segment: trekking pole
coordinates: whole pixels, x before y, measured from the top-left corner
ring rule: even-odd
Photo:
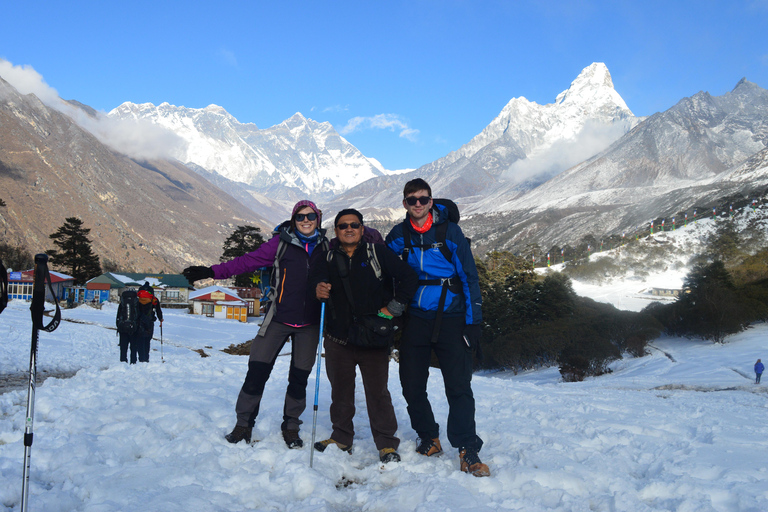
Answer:
[[[162,322],[160,323],[161,341],[161,362],[164,363],[163,350],[163,331]]]
[[[33,441],[33,422],[36,379],[36,361],[38,341],[38,331],[41,329],[47,332],[53,332],[59,325],[61,318],[60,308],[51,284],[51,280],[47,266],[48,256],[44,254],[37,254],[35,260],[32,303],[30,308],[32,320],[32,333],[27,408],[26,415],[24,441],[24,455],[23,484],[21,502],[21,512],[27,512],[29,485],[29,477],[31,457],[31,448]],[[48,326],[43,326],[43,316],[45,304],[45,287],[46,279],[56,305],[56,313]]]
[[[321,311],[319,337],[317,359],[316,384],[315,388],[314,409],[312,435],[310,450],[310,468],[313,468],[313,459],[316,430],[319,394],[321,360],[322,344],[323,346],[323,332],[326,302],[324,300],[321,304]]]

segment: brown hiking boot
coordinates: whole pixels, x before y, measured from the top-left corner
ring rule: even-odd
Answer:
[[[471,448],[460,448],[459,451],[460,467],[462,472],[466,472],[478,477],[490,476],[490,471],[488,466],[480,461],[477,449]]]
[[[247,443],[251,442],[252,431],[252,427],[245,427],[236,425],[232,431],[232,432],[226,435],[225,438],[229,443],[237,443],[244,439]]]
[[[300,438],[298,430],[283,430],[282,432],[283,438],[288,448],[293,449],[298,449],[303,447],[303,440]]]
[[[395,449],[390,447],[391,448],[384,448],[379,451],[380,462],[384,463],[395,462],[400,462],[401,458]]]
[[[416,450],[419,453],[426,456],[435,456],[441,454],[442,450],[439,438],[435,438],[431,439],[420,439],[420,443]]]
[[[314,449],[323,453],[327,447],[331,445],[336,445],[340,450],[345,451],[351,453],[352,449],[351,445],[347,446],[336,441],[331,438],[325,440],[314,443]]]

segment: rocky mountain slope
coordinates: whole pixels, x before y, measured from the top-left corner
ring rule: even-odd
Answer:
[[[238,224],[251,224],[271,229],[271,224],[180,163],[168,160],[142,160],[132,159],[106,146],[67,116],[46,106],[33,95],[22,96],[9,84],[0,78],[0,196],[7,205],[0,208],[0,230],[3,240],[16,245],[23,245],[34,254],[54,247],[48,236],[62,225],[66,217],[77,216],[90,228],[94,251],[104,260],[110,260],[126,268],[152,272],[177,271],[192,262],[209,263],[218,261],[224,240]]]

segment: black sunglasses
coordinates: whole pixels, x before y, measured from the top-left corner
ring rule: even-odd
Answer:
[[[317,219],[317,213],[313,212],[310,213],[305,213],[307,214],[300,213],[295,215],[295,219],[300,222],[304,220],[306,216],[309,221],[313,221]]]
[[[405,198],[406,203],[411,206],[415,206],[418,202],[422,205],[427,205],[432,198],[429,196],[422,196],[418,197],[410,196]]]
[[[341,230],[346,230],[349,226],[353,229],[358,229],[363,225],[357,222],[353,222],[351,223],[343,223],[337,224],[337,228]]]

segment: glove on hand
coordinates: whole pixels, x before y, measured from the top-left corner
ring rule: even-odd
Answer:
[[[470,324],[465,326],[463,334],[465,341],[472,349],[477,348],[479,345],[480,340],[482,331],[481,324]]]
[[[191,266],[184,269],[182,273],[187,280],[191,283],[203,279],[212,278],[214,277],[214,273],[211,267],[201,266]]]

